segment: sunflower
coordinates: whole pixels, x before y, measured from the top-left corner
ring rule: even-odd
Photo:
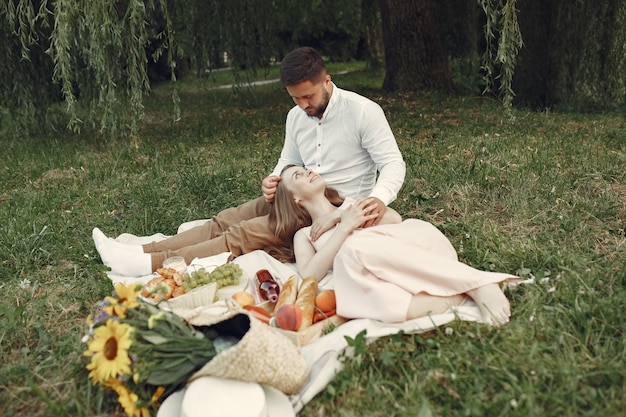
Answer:
[[[163,386],[159,386],[155,391],[151,399],[151,401],[154,405],[158,405],[160,404],[160,400],[165,391],[165,387]]]
[[[93,338],[88,343],[88,348],[84,353],[85,356],[92,356],[91,362],[85,367],[90,371],[89,375],[94,385],[99,382],[104,382],[119,375],[129,374],[131,371],[130,365],[131,361],[128,354],[128,350],[131,345],[131,340],[130,336],[131,330],[127,324],[121,323],[112,319],[108,319],[105,325],[100,326],[95,329]]]
[[[131,285],[127,286],[122,283],[119,283],[115,285],[113,296],[104,297],[107,304],[103,309],[107,314],[122,318],[126,317],[126,311],[130,308],[135,308],[139,306],[137,299],[141,290],[141,285]]]
[[[108,380],[106,385],[116,392],[118,396],[118,401],[128,417],[150,417],[151,414],[147,407],[138,407],[139,396],[130,390],[120,381],[114,378]]]

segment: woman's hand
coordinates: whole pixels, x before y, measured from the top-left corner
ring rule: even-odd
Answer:
[[[370,198],[363,198],[355,201],[349,208],[345,209],[341,215],[341,220],[339,226],[349,231],[352,231],[373,221],[379,216],[378,212],[375,210]]]
[[[387,210],[387,206],[379,199],[375,197],[369,197],[364,199],[365,203],[365,211],[369,214],[376,214],[376,216],[365,222],[362,226],[364,228],[372,226],[378,225],[383,218]]]
[[[341,217],[341,210],[334,210],[332,212],[320,217],[313,222],[311,228],[310,235],[311,241],[315,241],[324,233],[332,228],[340,221]]]

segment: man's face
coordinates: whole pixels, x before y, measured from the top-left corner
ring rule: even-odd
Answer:
[[[310,81],[305,81],[295,85],[286,87],[287,91],[292,98],[295,104],[301,108],[310,116],[321,118],[329,102],[331,89],[330,76],[326,74],[322,82],[314,83]]]

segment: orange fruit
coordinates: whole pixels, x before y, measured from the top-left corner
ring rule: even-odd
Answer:
[[[329,312],[336,309],[336,304],[335,291],[331,289],[329,290],[325,290],[317,294],[315,301],[315,306],[323,312]]]

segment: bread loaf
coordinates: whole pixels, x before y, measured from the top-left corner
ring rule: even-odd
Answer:
[[[301,324],[297,331],[302,331],[311,326],[315,309],[315,300],[318,290],[318,285],[317,280],[313,277],[307,277],[302,282],[298,290],[298,294],[295,303],[302,311],[303,315]]]
[[[285,283],[282,288],[280,292],[279,296],[274,308],[274,311],[277,311],[282,305],[289,304],[294,304],[296,300],[297,296],[299,280],[299,275],[292,275]]]

